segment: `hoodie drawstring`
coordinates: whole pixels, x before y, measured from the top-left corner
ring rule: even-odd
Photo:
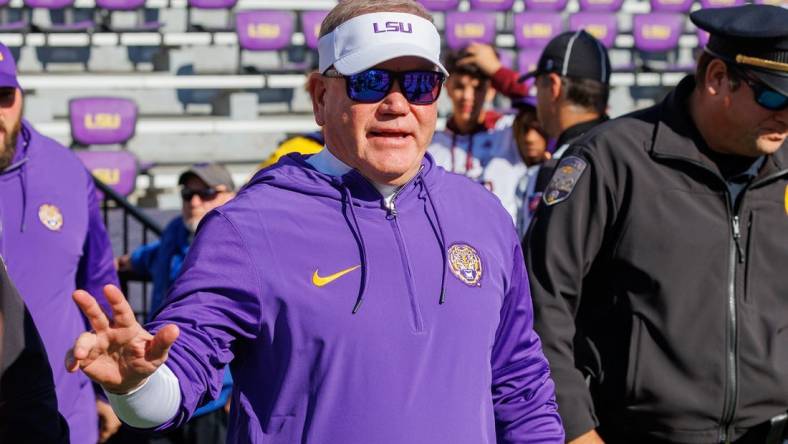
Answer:
[[[27,174],[26,161],[25,164],[21,166],[20,179],[22,190],[22,211],[21,232],[25,233],[26,225],[26,216],[28,199],[27,196]]]
[[[365,243],[363,237],[354,208],[350,191],[346,185],[340,183],[339,186],[341,190],[343,198],[350,209],[351,219],[352,217],[351,229],[358,244],[360,252],[361,264],[361,281],[357,298],[352,311],[352,314],[356,314],[360,308],[363,301],[366,286],[368,265],[367,260],[367,255]]]
[[[427,199],[429,202],[435,216],[439,236],[438,241],[440,245],[442,258],[443,262],[442,266],[441,287],[439,299],[439,304],[445,303],[446,295],[446,280],[448,268],[447,250],[445,236],[436,206],[425,181],[422,178],[421,182],[422,186],[425,191]]]

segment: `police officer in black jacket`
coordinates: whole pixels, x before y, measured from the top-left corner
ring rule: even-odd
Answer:
[[[772,443],[782,444],[788,400],[788,110],[788,9],[764,5],[748,5],[734,8],[699,10],[691,15],[692,22],[712,35],[694,76],[687,76],[661,104],[599,125],[571,146],[554,173],[524,243],[536,315],[535,324],[553,372],[561,416],[570,442],[585,443]]]

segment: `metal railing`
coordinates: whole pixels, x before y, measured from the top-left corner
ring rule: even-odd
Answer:
[[[109,234],[116,223],[121,223],[121,234],[120,245],[115,245],[116,241],[113,235],[113,251],[118,255],[128,254],[140,245],[144,245],[160,237],[163,230],[159,224],[106,184],[94,177],[94,182],[98,190],[103,193],[102,208],[103,220]],[[148,316],[150,288],[151,284],[148,278],[133,272],[124,271],[118,273],[122,290],[129,300],[140,323],[147,320]],[[133,236],[133,229],[139,229],[139,237]]]

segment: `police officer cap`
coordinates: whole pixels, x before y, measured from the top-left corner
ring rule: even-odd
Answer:
[[[745,68],[763,82],[784,95],[788,95],[788,9],[770,5],[755,5],[751,4],[737,7],[704,9],[693,12],[689,17],[696,26],[710,33],[710,38],[705,50],[712,55]]]

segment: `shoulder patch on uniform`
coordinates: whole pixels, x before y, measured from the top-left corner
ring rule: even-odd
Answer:
[[[587,166],[587,162],[582,158],[575,156],[570,156],[562,158],[553,175],[542,196],[544,203],[549,206],[556,204],[568,198],[582,174]]]

